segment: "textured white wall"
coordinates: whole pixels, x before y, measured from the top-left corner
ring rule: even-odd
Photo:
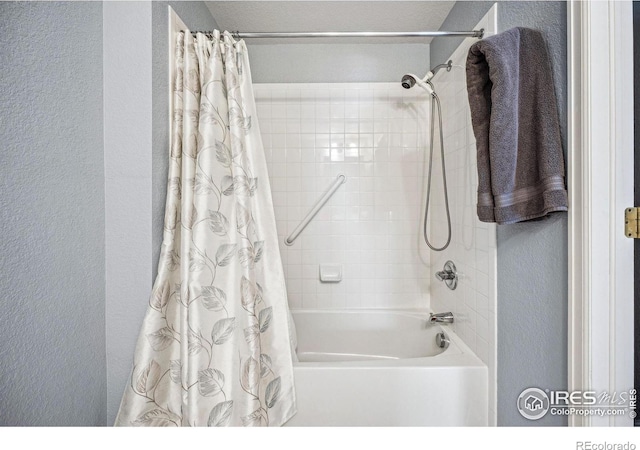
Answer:
[[[395,38],[343,38],[279,39],[247,39],[252,68],[252,78],[254,83],[300,83],[397,82],[405,72],[426,73],[429,67],[429,44],[422,38],[399,39]],[[338,31],[343,30],[384,31],[399,31],[419,29],[436,29],[445,17],[454,2],[433,2],[425,7],[425,2],[331,1],[310,2],[300,1],[263,1],[217,2],[206,2],[223,29],[246,31]]]
[[[0,143],[0,192],[0,286],[2,309],[0,316],[0,425],[70,426],[75,425],[97,426],[106,424],[105,318],[104,305],[104,192],[102,86],[102,5],[97,2],[0,2]]]
[[[343,40],[334,43],[326,44],[315,44],[310,41],[298,44],[249,44],[248,48],[251,59],[253,81],[257,83],[320,83],[335,82],[339,83],[350,82],[399,82],[403,74],[408,73],[425,74],[429,68],[429,44],[408,43],[404,44],[383,43],[377,44],[353,44]]]

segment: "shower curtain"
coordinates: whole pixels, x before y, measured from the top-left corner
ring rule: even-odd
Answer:
[[[189,32],[179,33],[175,50],[177,73],[173,87],[173,128],[163,241],[158,271],[135,352],[132,375],[123,397],[115,425],[123,426],[280,426],[295,414],[295,397],[292,365],[294,336],[288,308],[283,270],[278,246],[274,213],[260,133],[255,118],[255,106],[246,46],[243,41],[236,42],[229,34],[216,31],[211,39],[199,32],[195,38]]]

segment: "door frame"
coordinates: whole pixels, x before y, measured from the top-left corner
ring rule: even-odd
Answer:
[[[568,162],[569,219],[568,226],[569,295],[568,316],[568,390],[619,392],[633,387],[633,263],[633,241],[624,236],[624,207],[633,206],[634,128],[632,92],[633,88],[633,41],[632,2],[611,0],[592,2],[569,0],[568,5],[568,109],[569,113]],[[569,416],[569,426],[631,426],[634,422],[629,416],[611,417],[591,417]]]

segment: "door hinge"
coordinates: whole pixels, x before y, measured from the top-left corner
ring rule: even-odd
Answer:
[[[636,239],[640,238],[640,207],[634,207],[630,208],[625,208],[625,236],[629,238]]]

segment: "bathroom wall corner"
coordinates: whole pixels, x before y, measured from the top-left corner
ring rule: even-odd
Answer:
[[[113,424],[132,365],[134,350],[151,287],[152,259],[152,231],[151,227],[152,209],[152,56],[151,2],[103,2],[104,127],[106,315],[107,395],[107,423]]]

